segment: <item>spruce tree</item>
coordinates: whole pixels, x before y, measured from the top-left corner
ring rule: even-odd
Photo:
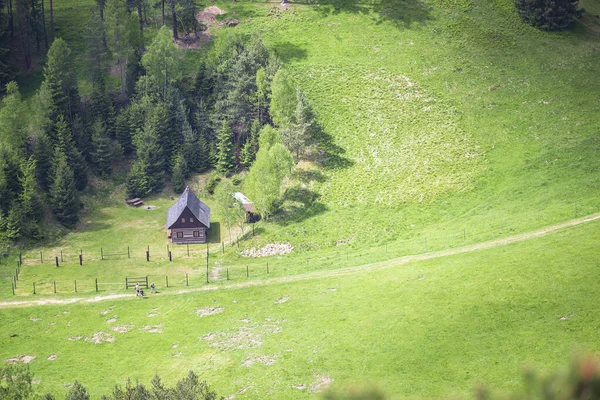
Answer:
[[[104,177],[108,176],[111,172],[112,168],[112,159],[111,142],[108,136],[104,123],[100,120],[99,120],[94,123],[92,138],[92,157],[96,173]]]
[[[256,152],[258,151],[258,144],[259,132],[261,128],[261,123],[259,119],[255,119],[252,123],[250,130],[250,134],[248,139],[244,145],[240,156],[241,162],[244,167],[249,168],[256,156]]]
[[[219,132],[217,139],[216,168],[219,173],[223,174],[227,174],[233,170],[234,166],[234,156],[232,148],[232,131],[227,121],[223,120]]]
[[[61,148],[57,148],[54,157],[54,165],[53,169],[54,175],[52,186],[50,190],[50,201],[53,212],[57,220],[67,227],[74,227],[78,220],[79,203],[77,193],[73,171],[70,167],[67,161],[67,157]]]
[[[130,124],[128,108],[124,108],[117,116],[115,122],[115,132],[117,141],[121,147],[124,154],[130,154],[133,150],[132,138]]]
[[[66,122],[60,115],[55,126],[57,137],[57,148],[60,149],[67,159],[67,163],[72,170],[74,175],[76,190],[83,190],[87,185],[87,174],[85,161],[81,153],[77,149],[74,143],[71,131],[68,127]]]
[[[187,174],[187,170],[186,161],[182,154],[180,153],[175,156],[172,169],[172,184],[174,192],[179,193],[183,192],[186,186],[185,183],[185,178]]]
[[[6,93],[2,101],[2,107],[0,110],[0,143],[7,145],[14,149],[24,150],[26,143],[26,105],[21,99],[18,86],[16,82],[11,82],[6,85]]]
[[[72,122],[79,109],[79,96],[76,77],[74,67],[74,63],[71,57],[71,50],[63,39],[59,38],[52,43],[47,55],[47,61],[44,70],[44,80],[42,87],[47,91],[52,103],[49,117],[52,123],[56,123],[60,114],[69,122]]]
[[[43,209],[35,178],[36,164],[34,159],[31,156],[29,159],[21,161],[20,167],[19,180],[21,188],[18,198],[18,204],[20,209],[21,219],[19,223],[22,235],[27,238],[34,239],[39,235],[39,227],[38,223],[43,217]]]
[[[201,154],[202,149],[200,148],[196,132],[194,132],[189,124],[183,127],[183,133],[182,154],[186,161],[190,171],[197,172],[201,172],[201,165],[202,161]]]
[[[164,153],[160,143],[159,137],[154,125],[150,121],[143,130],[137,132],[135,138],[135,142],[137,154],[137,158],[132,167],[128,176],[127,183],[128,193],[133,196],[144,196],[152,192],[161,188],[163,183],[163,172],[165,165]]]
[[[33,154],[36,164],[36,178],[41,188],[46,191],[50,188],[52,180],[52,169],[53,147],[49,138],[45,132],[40,132],[34,139]]]

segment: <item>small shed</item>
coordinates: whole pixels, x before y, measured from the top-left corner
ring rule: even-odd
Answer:
[[[245,195],[240,192],[234,192],[233,196],[242,206],[246,212],[246,222],[252,223],[257,221],[259,219],[259,215],[256,213],[256,209],[254,203],[249,200]]]
[[[206,243],[210,226],[210,209],[207,205],[200,201],[190,188],[186,188],[176,203],[171,206],[167,213],[167,219],[166,226],[168,239],[173,243],[177,244],[190,243]]]

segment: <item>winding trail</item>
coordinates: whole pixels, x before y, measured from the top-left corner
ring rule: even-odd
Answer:
[[[322,278],[343,276],[369,270],[379,270],[392,268],[414,262],[428,260],[493,248],[544,236],[579,225],[600,220],[600,213],[596,213],[557,224],[541,228],[537,230],[503,238],[440,251],[400,257],[379,262],[331,270],[317,271],[308,273],[248,282],[219,285],[208,285],[200,288],[184,289],[175,292],[163,293],[162,295],[168,296],[196,292],[233,289],[303,281]],[[37,300],[15,301],[8,301],[0,302],[0,308],[52,305],[65,305],[77,303],[94,303],[107,300],[113,300],[126,298],[133,299],[132,293],[102,295],[91,297],[79,297],[55,299],[50,298]]]

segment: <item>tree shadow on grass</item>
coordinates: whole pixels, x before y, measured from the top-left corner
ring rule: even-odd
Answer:
[[[330,170],[346,169],[354,165],[354,161],[344,156],[346,150],[333,142],[333,138],[321,128],[319,127],[313,138],[318,148],[318,153],[313,156],[313,161],[317,162],[322,165],[325,170]]]
[[[378,15],[374,18],[376,23],[390,22],[397,27],[406,29],[411,27],[414,23],[418,23],[422,24],[433,19],[431,13],[432,7],[421,0],[375,0],[371,1],[359,0],[300,0],[295,3],[306,4],[313,4],[319,6],[318,10],[324,16],[332,14],[346,13],[363,14],[367,15],[373,13]]]
[[[323,213],[328,210],[328,207],[324,204],[317,201],[321,195],[301,185],[297,185],[286,190],[284,196],[285,201],[281,212],[275,220],[278,223],[282,225],[286,225],[290,223],[299,222]]]
[[[221,243],[221,230],[220,223],[211,221],[210,225],[210,229],[208,231],[208,243]]]
[[[307,51],[304,49],[292,43],[288,42],[280,42],[271,46],[274,50],[278,57],[285,63],[296,60],[301,60],[307,58]]]

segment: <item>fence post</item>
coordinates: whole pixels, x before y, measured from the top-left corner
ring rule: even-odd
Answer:
[[[168,276],[165,276],[166,280],[166,286],[168,289],[169,285],[168,280]]]
[[[83,261],[82,256],[80,253],[79,258],[79,263],[81,267],[83,263]]]
[[[128,289],[128,279],[126,275],[126,289]]]
[[[16,289],[17,287],[17,280],[18,280],[16,276],[14,278],[13,276],[14,281],[14,285]]]
[[[33,281],[33,293],[35,296],[36,292],[35,281],[34,283]]]
[[[249,268],[247,264],[247,279],[249,276]]]
[[[59,264],[58,257],[55,257],[55,261],[56,267],[59,267]]]
[[[269,266],[267,261],[266,265],[266,269],[268,275],[269,273]]]
[[[148,263],[150,261],[150,257],[149,250],[147,250],[146,253],[146,259]]]
[[[168,252],[169,261],[173,262],[172,261],[172,254],[170,250]]]
[[[75,279],[74,281],[74,290],[76,294],[77,292],[77,283]]]
[[[42,251],[40,251],[40,262],[43,263],[43,258]]]
[[[188,258],[190,254],[189,251],[189,244],[187,244],[187,254]]]
[[[18,280],[18,269],[14,270],[16,271],[15,275],[17,280]]]
[[[95,280],[95,284],[96,292],[98,292],[98,279],[96,278]]]
[[[13,283],[11,281],[12,295],[15,295],[15,288]]]
[[[145,279],[146,277],[146,288],[148,289],[149,288],[148,281],[148,275],[146,275]]]
[[[227,267],[226,271],[227,277],[228,282],[229,280],[229,271]]]
[[[208,263],[207,261],[206,272],[206,282],[208,285],[209,281],[209,268]]]
[[[53,281],[54,287],[54,292],[56,295],[56,281],[55,280]]]
[[[130,247],[129,246],[127,247],[128,251],[128,258],[130,258]]]
[[[186,272],[186,286],[189,286],[188,274]]]
[[[170,254],[169,245],[166,245],[167,255],[170,256]]]
[[[19,255],[19,261],[21,265],[22,263],[22,252],[20,252]]]
[[[222,242],[222,254],[224,254],[224,242]]]
[[[101,249],[101,260],[103,260],[103,248],[101,247],[100,251]]]

